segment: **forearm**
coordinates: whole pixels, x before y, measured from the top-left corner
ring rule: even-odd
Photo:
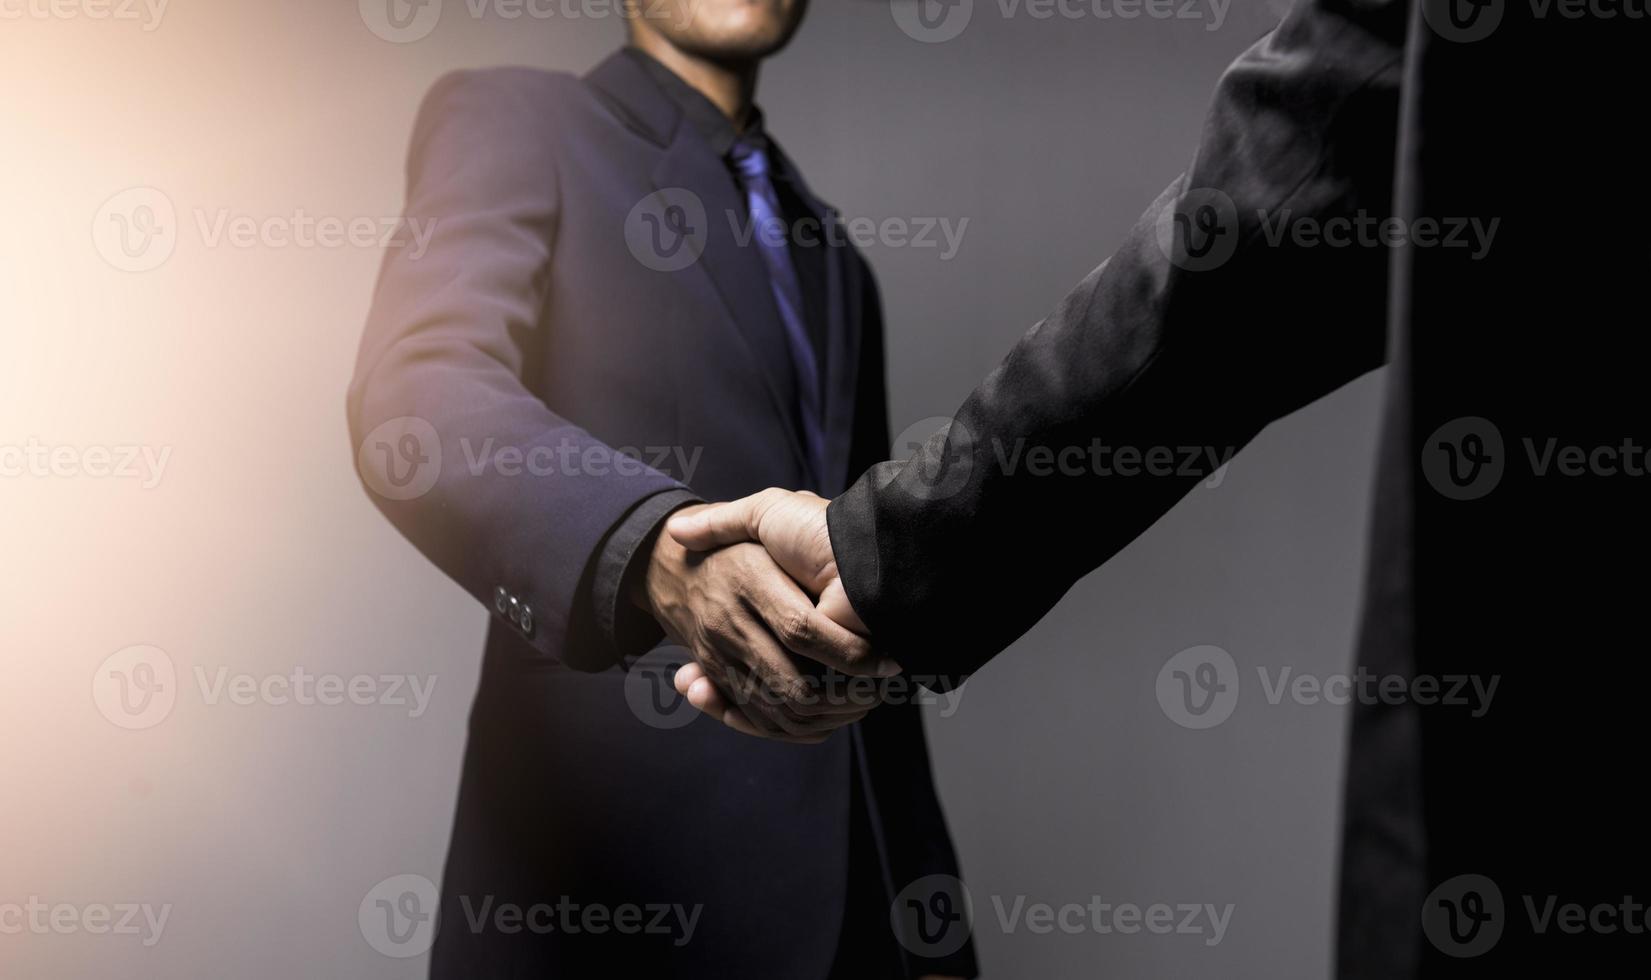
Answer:
[[[919,677],[967,675],[1022,634],[1081,577],[1134,539],[1269,422],[1380,364],[1385,346],[1386,249],[1298,249],[1269,237],[1281,221],[1319,220],[1337,215],[1390,213],[1403,11],[1308,3],[1224,75],[1190,176],[1174,185],[1144,214],[1122,247],[1027,335],[957,412],[950,437],[927,446],[907,465],[883,463],[832,504],[828,514],[832,544],[849,598],[883,651]],[[1231,257],[1212,266],[1161,245],[1160,230],[1207,196],[1186,193],[1213,188],[1232,202],[1220,214],[1233,237]]]
[[[408,157],[408,224],[430,230],[423,247],[400,244],[386,255],[349,392],[348,417],[360,473],[372,500],[421,552],[544,654],[558,653],[583,670],[612,666],[617,654],[602,638],[589,591],[603,538],[642,502],[681,484],[611,449],[601,439],[553,411],[525,382],[552,345],[541,323],[554,256],[558,210],[554,128],[541,115],[541,105],[506,78],[486,74],[449,76],[435,87],[421,110]],[[476,146],[515,145],[513,152],[476,153]]]

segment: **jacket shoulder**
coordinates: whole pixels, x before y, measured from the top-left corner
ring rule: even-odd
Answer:
[[[409,164],[435,157],[468,157],[479,147],[516,147],[518,155],[539,159],[554,153],[571,117],[576,119],[579,113],[570,111],[577,102],[589,98],[580,79],[570,73],[515,67],[454,71],[440,77],[425,95],[416,115],[409,155]]]
[[[526,112],[553,113],[584,94],[581,79],[571,73],[520,67],[499,67],[452,71],[438,78],[424,98],[421,114],[445,108],[484,112],[488,115]]]
[[[518,66],[502,66],[492,68],[455,70],[440,76],[431,88],[432,93],[444,91],[468,91],[491,94],[496,96],[536,100],[550,98],[569,98],[581,89],[581,80],[573,73]]]

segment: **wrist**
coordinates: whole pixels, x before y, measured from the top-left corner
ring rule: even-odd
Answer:
[[[634,606],[664,622],[663,614],[670,588],[682,566],[685,549],[668,534],[656,533],[651,540],[644,544],[646,563],[641,573],[630,584],[626,597]]]

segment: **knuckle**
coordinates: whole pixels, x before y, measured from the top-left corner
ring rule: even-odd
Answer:
[[[776,630],[779,637],[786,646],[794,650],[800,647],[811,647],[817,642],[818,632],[812,617],[812,611],[794,608],[786,610],[779,615]]]
[[[732,639],[737,632],[734,616],[727,608],[719,607],[705,613],[701,620],[702,628],[707,635],[720,639]]]

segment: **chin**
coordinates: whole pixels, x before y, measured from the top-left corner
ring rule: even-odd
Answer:
[[[717,61],[750,61],[763,59],[783,49],[797,30],[807,6],[806,0],[686,0],[695,13],[686,25],[675,24],[665,32],[678,48],[696,56]]]

